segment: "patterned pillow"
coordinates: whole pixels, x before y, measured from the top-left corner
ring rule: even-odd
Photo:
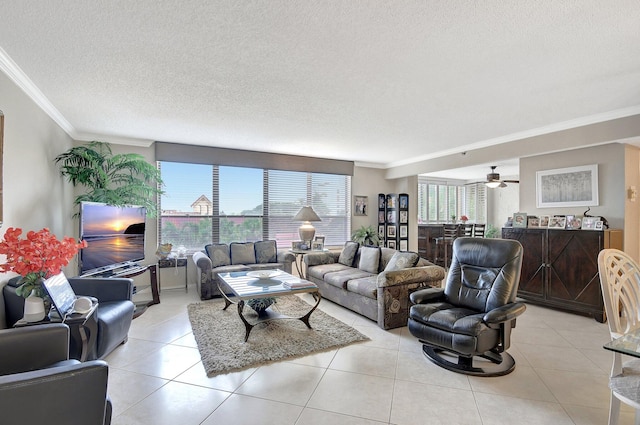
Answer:
[[[404,252],[396,251],[391,258],[384,271],[393,271],[413,267],[416,265],[419,260],[418,254],[414,252]]]
[[[256,258],[254,244],[253,242],[241,243],[237,243],[233,242],[230,244],[231,258],[231,264],[235,265],[240,264],[256,264]]]
[[[379,264],[380,258],[380,249],[377,247],[372,247],[364,246],[360,248],[360,258],[358,268],[361,270],[366,271],[370,273],[378,273]]]
[[[353,266],[355,257],[358,251],[359,243],[351,241],[347,241],[339,257],[338,262],[341,264],[351,267]]]
[[[268,240],[266,241],[261,241],[255,242],[255,251],[256,261],[258,264],[267,263],[273,263],[277,262],[277,246],[275,240]]]
[[[226,244],[209,244],[205,246],[205,250],[208,256],[212,262],[212,267],[217,267],[229,265],[231,264],[231,260],[229,252],[229,246]]]

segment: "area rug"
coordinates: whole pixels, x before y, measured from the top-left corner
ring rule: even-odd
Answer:
[[[227,310],[223,310],[224,300],[214,300],[188,305],[188,314],[204,367],[209,377],[255,367],[273,362],[300,357],[333,349],[370,339],[353,328],[317,309],[311,314],[310,323],[313,329],[308,329],[301,320],[275,320],[259,324],[253,328],[247,342],[244,342],[245,328],[239,316],[235,305],[230,306]],[[277,297],[277,302],[270,307],[282,313],[296,317],[303,316],[312,307],[297,296]],[[257,315],[250,307],[245,306],[243,313],[250,323],[255,323]]]

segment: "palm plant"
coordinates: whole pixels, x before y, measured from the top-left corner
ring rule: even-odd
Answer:
[[[375,228],[371,226],[362,226],[358,229],[352,233],[352,240],[359,243],[363,245],[372,246],[379,246],[379,239],[378,234]]]
[[[84,201],[100,202],[116,206],[137,205],[146,207],[149,216],[153,217],[158,213],[154,197],[163,193],[159,188],[162,184],[159,170],[147,161],[142,155],[131,153],[113,155],[109,144],[97,141],[91,141],[87,145],[74,147],[56,157],[55,162],[61,165],[61,174],[66,177],[73,186],[81,185],[87,188],[87,192],[76,197],[74,203],[77,205]]]

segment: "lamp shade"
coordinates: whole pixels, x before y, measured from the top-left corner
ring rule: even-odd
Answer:
[[[310,243],[313,239],[315,234],[315,229],[311,223],[313,221],[322,221],[319,217],[315,212],[310,206],[303,206],[293,218],[294,221],[304,221],[303,225],[299,227],[299,233],[300,239],[306,243]]]
[[[313,207],[307,206],[303,206],[293,218],[294,221],[305,221],[309,222],[316,221],[322,221],[319,217],[312,208]]]

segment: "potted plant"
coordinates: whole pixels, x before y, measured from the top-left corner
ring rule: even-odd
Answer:
[[[361,244],[361,245],[374,246],[379,246],[379,239],[377,231],[374,227],[370,225],[371,226],[362,226],[358,229],[352,233],[352,240]]]
[[[136,205],[145,207],[149,216],[153,217],[157,214],[154,196],[164,193],[159,188],[162,184],[159,170],[151,164],[141,155],[132,153],[120,154],[113,154],[109,144],[97,141],[92,141],[86,145],[74,147],[56,157],[55,162],[61,166],[61,174],[66,177],[73,186],[82,185],[88,189],[86,193],[76,197],[74,202],[77,206],[83,201],[100,202],[115,206]]]

